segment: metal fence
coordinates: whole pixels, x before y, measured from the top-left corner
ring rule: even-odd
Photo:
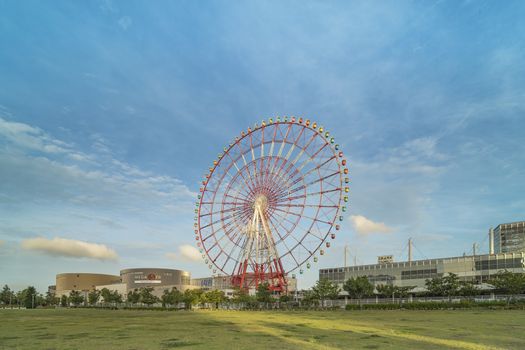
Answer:
[[[492,294],[490,295],[480,295],[467,297],[465,296],[439,297],[417,297],[395,298],[382,298],[378,296],[374,298],[356,299],[351,299],[349,298],[345,299],[329,300],[325,301],[325,306],[332,307],[338,306],[343,307],[348,304],[380,304],[393,303],[398,304],[416,302],[453,302],[458,303],[462,301],[487,302],[490,301],[505,301],[511,298],[517,300],[525,300],[525,294],[513,295],[514,296]]]

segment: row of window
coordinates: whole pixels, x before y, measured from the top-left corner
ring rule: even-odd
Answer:
[[[476,261],[475,266],[476,270],[497,270],[513,268],[521,268],[525,267],[525,263],[524,259],[520,258],[512,258],[514,259],[498,260],[490,260]]]
[[[416,279],[425,279],[437,277],[437,270],[438,269],[435,268],[431,269],[414,270],[402,271],[401,274],[401,279],[403,280]]]

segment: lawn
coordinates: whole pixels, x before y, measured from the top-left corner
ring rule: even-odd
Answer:
[[[360,311],[294,312],[218,311],[144,311],[73,309],[0,310],[0,349],[93,349],[97,350],[116,349],[170,349],[174,348],[207,349],[404,349],[525,349],[525,312],[516,310],[414,311]]]

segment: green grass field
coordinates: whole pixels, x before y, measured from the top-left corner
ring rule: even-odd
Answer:
[[[168,349],[177,348],[200,349],[378,349],[525,349],[525,312],[517,310],[419,311],[364,311],[298,312],[214,311],[182,311],[174,312],[76,309],[38,310],[0,310],[0,349],[94,349],[98,350],[115,349]]]

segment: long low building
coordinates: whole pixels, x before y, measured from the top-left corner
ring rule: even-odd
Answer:
[[[220,290],[225,291],[226,295],[231,296],[235,288],[232,284],[232,280],[231,276],[215,276],[211,277],[197,278],[191,280],[191,284],[196,288],[204,289],[205,291],[210,290]],[[297,289],[297,279],[294,277],[286,277],[286,279],[288,293],[294,293]],[[250,289],[250,293],[254,294],[255,292],[254,288]]]
[[[413,286],[420,290],[424,290],[426,279],[443,276],[449,273],[458,274],[460,281],[470,281],[481,284],[489,281],[497,273],[505,270],[517,273],[525,273],[525,252],[517,253],[495,254],[476,255],[444,258],[397,262],[346,267],[325,268],[319,271],[319,278],[329,280],[341,287],[344,282],[351,277],[366,276],[374,285],[383,284],[389,284],[397,286]]]

